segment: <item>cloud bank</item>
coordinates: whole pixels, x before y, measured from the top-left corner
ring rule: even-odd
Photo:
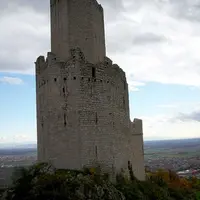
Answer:
[[[129,79],[130,86],[133,81],[146,82],[156,82],[168,84],[177,84],[200,87],[200,59],[199,55],[200,47],[200,13],[199,8],[200,4],[200,0],[184,0],[180,1],[176,0],[154,0],[150,1],[144,0],[136,1],[138,0],[98,0],[104,7],[105,12],[106,34],[107,51],[109,56],[125,70]],[[30,74],[34,74],[34,62],[37,56],[41,54],[45,55],[50,48],[49,6],[49,0],[41,1],[15,0],[6,1],[4,0],[0,2],[0,27],[2,27],[0,31],[0,72],[13,72]]]
[[[1,78],[0,79],[0,83],[3,83],[13,85],[19,85],[23,84],[23,80],[19,78],[15,77],[9,77],[5,76]]]

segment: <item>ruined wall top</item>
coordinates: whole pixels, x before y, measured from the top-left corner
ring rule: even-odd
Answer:
[[[78,63],[79,63],[78,66],[86,67],[87,66],[94,67],[101,70],[105,77],[106,76],[112,77],[113,81],[115,79],[116,83],[118,80],[118,78],[126,84],[127,84],[126,75],[122,68],[113,62],[110,58],[106,57],[105,56],[101,63],[93,64],[87,61],[84,54],[80,48],[70,49],[70,51],[68,59],[64,60],[59,57],[55,54],[51,52],[49,52],[48,51],[46,59],[44,56],[39,56],[36,60],[35,65],[36,63],[36,74],[39,75],[44,72],[47,68],[50,68],[57,63],[66,66],[66,67],[73,64]]]
[[[93,5],[99,6],[97,7],[102,8],[101,4],[98,3],[97,0],[88,0],[88,2],[93,3],[95,4]],[[53,5],[59,1],[60,0],[50,0],[50,5]],[[67,1],[71,1],[69,0],[64,0]]]
[[[134,121],[130,123],[132,123],[132,131],[133,129],[132,133],[135,135],[142,135],[143,133],[143,124],[141,119],[134,118],[136,119],[132,120]]]

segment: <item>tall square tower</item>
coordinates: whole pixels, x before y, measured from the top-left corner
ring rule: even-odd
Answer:
[[[88,62],[97,63],[103,60],[105,56],[105,44],[104,23],[104,19],[103,10],[102,6],[98,4],[96,0],[51,0],[51,5],[50,9],[51,13],[51,51],[55,54],[62,59],[68,59],[69,55],[70,49],[79,47],[83,52]]]

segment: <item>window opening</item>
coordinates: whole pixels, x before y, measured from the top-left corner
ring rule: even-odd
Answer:
[[[41,125],[43,129],[44,126],[44,121],[42,116]]]
[[[125,109],[125,98],[123,96],[123,106]]]
[[[66,114],[64,114],[64,126],[66,126]]]
[[[54,79],[55,83],[57,80],[55,77]]]
[[[97,145],[96,147],[95,145],[95,154],[97,160],[98,154]]]
[[[98,121],[98,117],[96,112],[96,117],[95,122],[97,125]]]
[[[94,67],[92,67],[92,77],[95,78],[96,78],[96,68]]]

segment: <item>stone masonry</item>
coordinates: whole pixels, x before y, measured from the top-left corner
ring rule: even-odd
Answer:
[[[110,59],[106,57],[103,9],[95,0],[51,0],[51,51],[47,55],[47,59],[43,56],[39,56],[36,61],[36,85],[37,107],[37,126],[38,148],[38,162],[50,162],[58,168],[81,169],[85,166],[93,166],[97,164],[101,166],[107,172],[114,174],[122,169],[127,170],[129,160],[132,165],[136,177],[141,180],[145,180],[143,146],[143,141],[142,120],[136,119],[132,122],[130,121],[129,108],[128,85],[124,71],[117,65],[112,63]]]

